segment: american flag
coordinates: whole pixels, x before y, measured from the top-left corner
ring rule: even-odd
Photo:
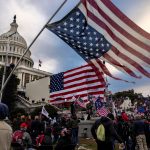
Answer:
[[[150,34],[145,31],[138,26],[120,11],[111,1],[105,0],[81,0],[81,3],[76,7],[67,15],[60,21],[52,24],[48,24],[47,27],[50,30],[63,40],[69,45],[84,59],[89,63],[91,63],[93,67],[97,68],[101,73],[101,71],[113,78],[120,79],[113,76],[106,67],[100,60],[103,60],[109,63],[118,69],[136,78],[142,78],[134,72],[138,72],[147,77],[150,77],[150,73],[143,67],[150,67]]]
[[[104,107],[101,108],[97,110],[97,114],[101,116],[106,116],[110,113],[108,109]]]
[[[101,116],[107,116],[109,112],[109,110],[104,106],[103,102],[102,102],[100,97],[97,97],[97,100],[95,102],[95,107],[98,115],[99,114]]]
[[[64,103],[66,100],[67,102],[71,101],[72,97],[75,97],[76,99],[80,97],[83,101],[87,101],[87,95],[89,94],[97,97],[99,96],[104,97],[105,80],[104,79],[103,74],[99,74],[99,78],[96,73],[93,69],[89,64],[83,66],[57,74],[51,76],[50,83],[50,103],[55,104]],[[100,78],[101,75],[101,80]]]
[[[76,100],[76,104],[83,108],[86,108],[86,104],[80,97]]]

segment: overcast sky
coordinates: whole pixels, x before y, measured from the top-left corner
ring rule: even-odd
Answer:
[[[43,26],[63,1],[64,0],[4,0],[0,0],[0,34],[7,32],[10,28],[10,24],[13,20],[13,17],[16,13],[17,17],[17,22],[19,26],[18,31],[25,39],[28,45],[31,43],[34,38],[38,33]],[[55,35],[46,29],[45,29],[34,44],[30,49],[32,54],[31,56],[35,63],[34,68],[38,68],[38,60],[40,59],[42,62],[42,67],[39,69],[53,73],[57,73],[63,71],[65,71],[85,64],[84,60],[79,56],[67,45],[60,39]],[[122,11],[132,20],[142,28],[146,30],[146,31],[150,33],[150,0],[113,0],[113,3]],[[132,84],[126,83],[112,79],[108,78],[110,84],[109,88],[113,93],[119,91],[133,89],[137,92],[142,93],[146,96],[149,94],[150,96],[150,79],[144,77],[140,80],[137,80],[117,71],[115,68],[110,67],[112,74],[124,79],[131,81],[135,81],[137,84]],[[80,0],[68,0],[64,7],[61,10],[52,21],[53,22],[58,20],[65,16]]]

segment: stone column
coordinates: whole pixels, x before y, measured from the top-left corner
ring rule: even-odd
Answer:
[[[17,63],[16,58],[15,56],[14,58],[14,64],[16,64]]]
[[[14,63],[12,61],[12,56],[10,56],[10,63]]]
[[[4,58],[2,54],[2,62],[4,62]]]
[[[32,79],[32,75],[30,73],[29,77],[29,81],[30,83]]]
[[[24,88],[25,84],[25,73],[23,71],[22,78],[22,85]]]

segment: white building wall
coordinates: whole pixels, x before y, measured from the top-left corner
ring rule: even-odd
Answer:
[[[35,102],[35,103],[41,101],[43,100],[41,99],[45,99],[45,101],[48,101],[49,99],[49,94],[50,96],[49,89],[50,81],[50,77],[47,77],[37,80],[34,81],[26,84],[26,97],[29,97],[29,100],[32,102],[33,99]]]

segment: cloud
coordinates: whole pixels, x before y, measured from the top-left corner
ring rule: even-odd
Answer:
[[[137,93],[141,93],[145,96],[146,96],[150,95],[150,85],[149,84],[145,85],[147,84],[143,85],[140,85],[134,88],[135,92]]]
[[[123,1],[113,0],[113,3],[126,15],[134,22],[140,26],[142,28],[148,32],[150,32],[150,18],[149,20],[150,16],[150,1],[148,0],[129,0]]]
[[[7,32],[10,28],[10,24],[12,21],[15,14],[17,15],[17,22],[19,26],[18,31],[25,39],[29,45],[35,37],[39,32],[43,26],[54,12],[60,5],[64,0],[55,1],[53,0],[40,1],[34,0],[4,0],[0,0],[0,14],[1,12],[0,18],[1,22],[0,23],[0,34]],[[41,69],[49,72],[56,73],[68,70],[81,65],[85,63],[85,62],[80,56],[76,54],[74,50],[67,45],[60,39],[55,35],[46,29],[45,29],[30,49],[32,54],[31,56],[35,63],[34,67],[38,68],[38,60],[40,59],[43,63]],[[146,0],[140,1],[142,0],[129,0],[123,1],[113,0],[114,4],[118,7],[130,18],[142,28],[150,32],[150,12],[149,14],[150,6],[150,1]],[[110,88],[115,92],[122,90],[133,88],[138,91],[142,91],[143,93],[148,92],[149,80],[150,79],[144,78],[141,80],[136,80],[125,75],[119,71],[115,68],[107,64],[109,69],[113,75],[131,81],[133,80],[137,82],[136,85],[133,85],[111,79],[108,80],[112,83],[111,84]],[[67,2],[61,10],[55,17],[52,21],[53,22],[58,20],[65,16],[80,0],[68,0]]]
[[[52,73],[57,72],[57,67],[58,69],[59,64],[58,60],[54,59],[48,59],[50,60],[45,60],[43,61],[41,66],[40,69],[41,70],[45,71],[49,70],[49,72],[54,72]],[[37,62],[35,65],[38,66]]]
[[[106,65],[108,69],[111,73],[111,74],[116,75],[120,73],[120,71],[110,64],[108,63],[106,63]]]

